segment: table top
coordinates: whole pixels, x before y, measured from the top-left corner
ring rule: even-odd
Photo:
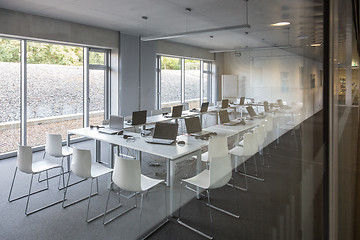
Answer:
[[[104,142],[129,148],[139,151],[144,152],[173,160],[189,154],[198,150],[208,145],[208,141],[197,139],[193,137],[185,135],[178,136],[177,139],[179,141],[185,141],[185,145],[173,144],[169,145],[157,144],[152,144],[145,141],[146,137],[142,137],[139,133],[128,132],[124,132],[124,134],[133,136],[136,141],[124,139],[122,135],[113,135],[99,132],[97,129],[83,128],[77,129],[69,130],[67,134],[73,134],[82,136],[90,138]]]

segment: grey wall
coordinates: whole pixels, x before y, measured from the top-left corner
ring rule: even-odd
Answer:
[[[139,37],[120,33],[120,65],[119,70],[120,76],[119,101],[120,111],[121,115],[126,116],[131,115],[132,111],[140,110],[140,103],[139,99],[140,91],[140,71],[139,67],[140,63],[140,57],[139,53],[140,49],[140,41]]]
[[[140,75],[141,82],[140,83],[141,94],[140,97],[140,107],[142,110],[146,110],[150,111],[156,108],[156,42],[141,42],[141,46]]]
[[[24,38],[47,40],[91,46],[109,48],[117,48],[119,44],[118,32],[95,27],[69,22],[24,13],[3,9],[0,8],[0,34],[14,36],[18,36]]]

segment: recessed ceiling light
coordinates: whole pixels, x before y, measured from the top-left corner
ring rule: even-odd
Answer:
[[[290,22],[280,22],[272,24],[269,26],[285,26],[290,25]]]
[[[142,16],[142,19],[147,20],[149,18],[146,16]]]
[[[211,35],[212,36],[208,36],[211,38],[215,37]]]
[[[314,43],[316,44],[312,44],[309,46],[314,47],[318,47],[322,45],[321,43]]]

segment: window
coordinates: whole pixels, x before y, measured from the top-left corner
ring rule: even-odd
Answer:
[[[4,38],[0,38],[0,114],[0,154],[17,150],[17,147],[20,142],[20,41]]]
[[[198,60],[185,59],[185,102],[189,103],[189,107],[190,109],[198,107],[200,107],[200,81],[201,83],[200,74],[200,61]]]
[[[15,153],[19,144],[25,144],[29,146],[44,146],[47,132],[61,134],[65,141],[69,129],[81,128],[90,124],[101,124],[106,115],[109,104],[107,91],[109,71],[108,50],[91,49],[83,47],[34,41],[16,40],[0,38],[0,69],[1,73],[0,80],[0,114],[0,157],[4,158]],[[85,49],[88,54],[85,63],[84,58]],[[88,72],[84,76],[84,69]],[[19,73],[23,70],[23,74]]]
[[[45,133],[60,133],[65,141],[68,129],[82,128],[83,114],[83,103],[82,99],[83,93],[83,60],[82,55],[83,51],[81,47],[77,47],[47,43],[33,42],[28,41],[27,44],[27,145],[33,146],[37,146],[45,144]]]
[[[101,125],[105,117],[106,94],[105,87],[107,80],[107,70],[108,72],[107,63],[107,52],[102,50],[98,50],[90,49],[89,54],[89,125]]]
[[[212,63],[208,61],[206,62],[194,59],[187,59],[163,56],[158,56],[158,62],[160,66],[158,69],[158,88],[159,90],[158,107],[167,107],[182,103],[188,103],[190,108],[200,107],[200,104],[204,101],[211,101],[211,76],[212,78],[211,69]],[[206,67],[206,70],[202,70],[202,65]]]

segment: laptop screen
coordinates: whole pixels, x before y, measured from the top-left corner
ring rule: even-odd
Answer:
[[[220,108],[228,108],[229,102],[229,100],[227,99],[223,99],[222,102],[222,107]]]
[[[245,97],[241,97],[240,99],[240,103],[238,104],[243,105],[245,104]]]
[[[123,129],[123,125],[124,119],[122,116],[118,116],[112,115],[110,117],[109,127],[112,129],[116,129],[121,130]]]
[[[248,112],[251,118],[252,117],[257,116],[257,115],[252,106],[248,106],[247,108],[246,106],[246,109]]]
[[[145,110],[141,111],[136,111],[132,113],[132,125],[146,124],[144,123],[146,123],[146,119],[147,111]]]
[[[269,105],[270,104],[266,101],[264,101],[264,108],[265,112],[268,112],[270,110]]]
[[[178,106],[173,106],[172,109],[172,117],[181,117],[182,113],[183,105],[176,105]]]
[[[209,102],[205,102],[203,103],[202,103],[201,107],[200,112],[207,112],[208,110]]]
[[[220,111],[219,112],[220,122],[221,124],[230,122],[229,116],[227,110],[222,110]]]
[[[200,121],[201,120],[197,117],[192,117],[190,118],[185,118],[185,123],[187,131],[188,134],[198,132],[200,132],[202,129]]]
[[[154,131],[153,138],[163,139],[176,140],[177,135],[178,131],[178,124],[176,123],[169,123],[157,122],[155,125],[155,129]]]

